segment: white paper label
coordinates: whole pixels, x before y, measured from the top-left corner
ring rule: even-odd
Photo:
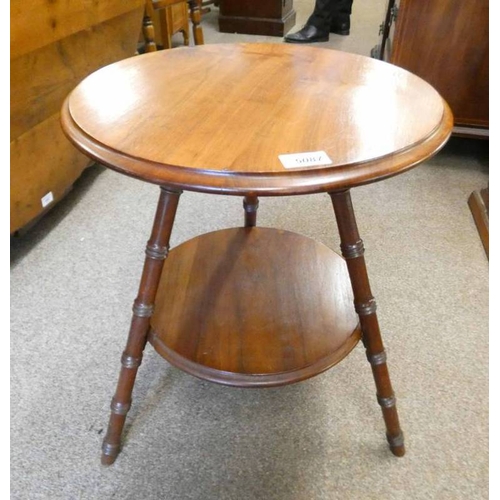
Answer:
[[[41,198],[41,203],[43,208],[44,208],[54,201],[53,193],[52,192],[48,192],[46,195]]]
[[[279,159],[285,168],[304,168],[316,166],[328,165],[332,164],[332,161],[324,151],[316,151],[314,152],[310,152],[291,154],[287,154],[279,155]]]

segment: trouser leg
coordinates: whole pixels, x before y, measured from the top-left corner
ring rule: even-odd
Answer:
[[[316,0],[314,11],[308,19],[307,24],[312,25],[320,29],[329,29],[333,21],[338,20],[338,19],[343,21],[348,20],[351,13],[353,0]]]

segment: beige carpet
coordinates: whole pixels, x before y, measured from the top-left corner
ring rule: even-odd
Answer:
[[[361,346],[334,369],[303,383],[277,389],[249,390],[227,388],[198,380],[166,364],[149,346],[140,369],[126,431],[124,449],[113,467],[100,466],[100,447],[118,371],[158,192],[157,188],[98,167],[88,169],[69,195],[27,234],[12,242],[11,301],[11,487],[13,499],[326,500],[411,499],[461,500],[488,499],[488,264],[467,205],[469,193],[488,184],[488,142],[453,139],[441,154],[405,175],[352,191],[378,311],[407,445],[407,455],[400,460],[389,454],[370,369]],[[338,249],[338,237],[328,196],[261,199],[258,224],[297,231]],[[241,199],[188,193],[182,196],[172,244],[176,245],[200,233],[242,224]],[[376,40],[386,1],[355,2],[351,37],[332,36],[325,46],[367,55]],[[216,10],[204,17],[206,43],[263,40],[258,37],[219,34],[216,30]],[[300,26],[312,9],[312,1],[295,1]]]

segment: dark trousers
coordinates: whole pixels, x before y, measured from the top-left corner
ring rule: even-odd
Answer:
[[[307,21],[307,25],[312,25],[321,30],[322,29],[329,30],[332,20],[336,19],[341,20],[348,19],[351,13],[353,0],[316,0],[314,11]]]

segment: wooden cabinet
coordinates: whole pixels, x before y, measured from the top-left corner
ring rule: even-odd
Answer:
[[[173,47],[172,37],[178,33],[182,33],[184,46],[189,46],[189,13],[187,1],[175,4],[169,5],[161,9],[153,9],[151,19],[154,25],[155,41],[157,48],[165,49],[169,49]]]
[[[85,76],[101,67],[135,53],[144,9],[144,0],[93,0],[73,0],[69,2],[55,2],[43,0],[11,0],[11,51],[10,55],[11,75],[11,219],[10,232],[15,232],[42,214],[63,196],[88,164],[88,159],[75,149],[63,134],[59,121],[59,112],[65,97]]]
[[[404,68],[426,80],[438,90],[450,105],[454,114],[456,133],[478,136],[486,136],[489,120],[489,9],[488,0],[389,0],[387,14],[381,27],[382,42],[371,54]]]
[[[220,0],[219,5],[220,10],[219,17],[219,28],[220,32],[250,34],[269,36],[283,36],[295,25],[296,13],[293,7],[293,0]]]

